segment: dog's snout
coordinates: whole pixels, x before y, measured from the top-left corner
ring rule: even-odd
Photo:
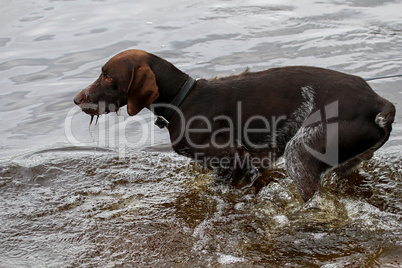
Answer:
[[[80,105],[84,100],[83,96],[80,92],[74,99],[74,103],[77,105]]]

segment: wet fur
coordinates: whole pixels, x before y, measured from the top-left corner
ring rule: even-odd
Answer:
[[[261,174],[268,167],[255,165],[243,166],[236,162],[236,157],[248,164],[248,157],[262,158],[268,156],[273,163],[280,157],[284,156],[288,173],[295,183],[304,200],[309,200],[321,187],[321,175],[330,170],[334,170],[344,177],[362,161],[369,159],[389,138],[395,114],[395,108],[391,103],[377,95],[362,78],[322,68],[302,66],[296,66],[271,69],[259,72],[250,72],[248,68],[241,74],[228,77],[198,80],[190,93],[180,107],[186,123],[196,116],[203,116],[212,122],[217,116],[224,115],[236,121],[237,103],[242,102],[241,116],[245,121],[255,115],[260,115],[268,119],[282,116],[286,119],[278,123],[278,129],[268,134],[255,133],[252,145],[246,143],[244,139],[236,139],[234,144],[220,149],[211,145],[211,133],[194,133],[189,137],[198,144],[210,144],[204,148],[196,148],[184,138],[179,137],[185,130],[177,113],[171,118],[168,129],[174,150],[178,153],[190,157],[216,171],[218,181],[235,185],[247,185],[261,178]],[[157,116],[163,113],[163,108],[152,108],[153,105],[170,103],[189,77],[166,60],[141,50],[129,50],[116,55],[103,66],[101,77],[76,96],[74,102],[92,116],[101,114],[99,107],[100,101],[116,105],[115,110],[127,104],[129,114],[134,115],[144,107],[151,108]],[[315,157],[310,150],[325,153],[327,139],[333,139],[334,134],[339,140],[337,164],[329,164]],[[337,103],[338,115],[334,118],[328,118],[308,123],[312,116],[319,115],[333,103]],[[207,159],[229,157],[231,162],[228,166],[216,165]],[[338,133],[327,133],[327,126],[335,122],[339,128]],[[213,124],[211,132],[224,128],[226,124],[218,121]],[[222,133],[219,138],[223,145],[228,141],[231,137]],[[243,127],[240,123],[235,122],[236,138]],[[267,144],[265,148],[255,148],[256,144]],[[202,126],[202,122],[194,120],[194,126]],[[261,128],[265,125],[257,122],[254,127]],[[197,159],[198,154],[203,155],[204,159]]]

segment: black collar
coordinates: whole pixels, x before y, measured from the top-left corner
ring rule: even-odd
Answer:
[[[162,113],[162,115],[157,115],[157,119],[156,119],[155,123],[159,128],[163,128],[168,126],[169,125],[169,121],[176,110],[176,106],[178,108],[183,101],[190,92],[194,85],[196,81],[197,80],[189,76],[189,78],[185,83],[181,89],[174,98],[170,104],[166,107]]]

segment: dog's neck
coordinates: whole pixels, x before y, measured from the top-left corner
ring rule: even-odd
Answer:
[[[163,59],[153,55],[150,61],[151,68],[155,75],[157,84],[159,91],[159,97],[155,100],[153,104],[170,104],[186,82],[189,78],[189,76],[177,68],[169,62]],[[162,115],[164,108],[155,108],[153,112],[157,115]]]

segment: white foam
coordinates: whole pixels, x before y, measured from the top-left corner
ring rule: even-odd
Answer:
[[[245,259],[243,258],[235,257],[235,256],[223,254],[219,253],[218,263],[219,262],[221,264],[230,264],[242,262],[245,262]]]
[[[274,216],[273,219],[281,226],[286,226],[290,224],[290,222],[288,218],[284,215],[276,215],[278,216]]]

